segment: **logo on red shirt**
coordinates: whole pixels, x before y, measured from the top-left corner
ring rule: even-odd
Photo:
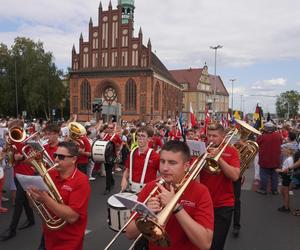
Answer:
[[[181,200],[180,204],[184,206],[189,207],[195,208],[196,206],[195,202],[190,201],[186,200]]]
[[[64,190],[69,191],[67,192],[72,192],[73,189],[71,189],[73,188],[67,185],[63,185],[61,189]]]

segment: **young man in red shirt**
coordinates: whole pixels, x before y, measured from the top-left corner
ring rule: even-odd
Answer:
[[[34,188],[29,189],[28,191],[33,199],[45,205],[51,213],[53,213],[58,217],[66,221],[66,224],[61,229],[55,230],[49,230],[45,224],[43,224],[43,229],[45,240],[47,250],[81,250],[83,247],[84,234],[87,223],[87,216],[88,202],[90,195],[90,187],[88,177],[76,168],[75,164],[79,153],[76,145],[72,142],[60,142],[54,155],[57,165],[55,170],[49,172],[52,179],[62,198],[64,203],[59,203],[55,200],[51,198],[47,192],[38,190]]]
[[[49,124],[48,126],[43,129],[44,135],[44,137],[47,141],[47,143],[44,147],[46,151],[52,160],[54,161],[54,153],[56,152],[57,148],[57,146],[59,142],[58,137],[59,139],[60,128],[58,125],[54,124]]]
[[[176,127],[175,123],[173,126],[172,124],[172,128],[169,132],[168,135],[168,140],[180,140],[182,137],[181,133],[178,127],[177,125]]]
[[[218,161],[221,172],[217,174],[213,174],[205,169],[200,172],[200,182],[207,186],[213,201],[215,222],[214,223],[214,232],[211,250],[222,250],[224,247],[227,235],[230,227],[234,204],[233,181],[239,180],[240,168],[240,162],[237,150],[233,146],[227,145]],[[224,127],[220,124],[211,124],[208,128],[207,137],[208,143],[212,143],[212,147],[209,151],[209,157],[214,158],[220,151],[219,147],[225,135]]]
[[[197,249],[206,250],[210,249],[213,235],[213,208],[211,198],[208,189],[202,184],[197,181],[191,181],[183,193],[167,223],[165,228],[171,243],[170,247],[166,248],[160,247],[149,241],[149,249],[171,249],[175,250],[180,249],[188,249],[195,250]],[[171,201],[175,194],[174,185],[179,184],[189,167],[190,152],[188,146],[184,143],[180,141],[168,141],[163,147],[160,153],[160,170],[161,176],[165,181],[164,187],[154,181],[149,183],[144,187],[139,195],[138,200],[143,202],[156,185],[160,188],[160,193],[150,198],[146,204],[149,209],[155,213],[159,213],[163,207]],[[126,236],[130,239],[136,238],[140,233],[136,225],[134,219],[126,229]]]
[[[138,147],[135,147],[131,152],[125,164],[126,168],[123,174],[121,185],[121,191],[125,191],[129,180],[129,190],[133,192],[138,193],[142,188],[145,184],[151,181],[156,180],[157,176],[157,172],[159,171],[159,155],[153,149],[148,147],[149,143],[150,137],[153,134],[151,129],[146,127],[142,127],[137,130],[136,136],[137,134],[137,139]]]
[[[20,230],[25,229],[35,224],[34,216],[32,208],[31,208],[27,199],[26,194],[16,177],[14,179],[17,188],[15,201],[15,205],[11,222],[8,230],[0,235],[0,240],[5,241],[11,238],[15,237],[18,224],[24,207],[27,219],[24,224],[19,227]],[[13,162],[14,174],[30,175],[34,175],[34,168],[26,162],[26,160],[22,153],[22,150],[25,145],[21,142],[12,142],[16,149],[13,153],[12,157],[14,161]],[[19,128],[23,129],[24,123],[20,120],[13,120],[8,126],[9,131],[14,128]]]

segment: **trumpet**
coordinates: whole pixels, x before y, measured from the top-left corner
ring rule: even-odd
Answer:
[[[108,250],[113,244],[120,235],[126,228],[129,224],[134,218],[138,213],[136,212],[134,212],[124,225],[119,231],[113,238],[105,248],[104,250]],[[149,199],[158,191],[158,186],[155,186],[153,189],[144,201],[143,203],[146,204]],[[166,182],[162,179],[161,179],[157,182],[160,183],[162,185]]]

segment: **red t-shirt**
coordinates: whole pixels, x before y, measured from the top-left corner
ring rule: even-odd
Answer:
[[[153,148],[156,152],[158,150],[158,146],[160,148],[162,148],[162,138],[160,136],[156,135],[154,135],[149,141],[148,146],[149,148]]]
[[[104,141],[111,141],[116,145],[114,146],[119,145],[123,144],[122,143],[122,141],[119,135],[118,134],[114,134],[110,135],[111,134],[105,134],[105,136],[103,138]]]
[[[141,178],[143,170],[143,168],[147,153],[149,149],[145,152],[144,153],[140,153],[138,149],[136,149],[133,155],[132,177],[132,181],[135,182],[140,183]],[[145,183],[147,183],[151,181],[156,180],[157,176],[157,172],[159,171],[159,164],[160,158],[158,154],[154,151],[152,151],[150,156],[146,173],[145,178]],[[126,168],[129,170],[130,168],[130,155],[129,155],[125,163]]]
[[[24,164],[24,162],[22,161],[16,161],[14,167],[14,174],[30,175],[34,175],[35,172],[34,167],[29,164]],[[25,145],[24,143],[20,142],[18,143],[14,143],[15,147],[16,145],[17,151],[18,153],[22,154],[22,150]]]
[[[270,133],[264,133],[256,139],[259,146],[259,166],[265,168],[275,169],[276,168],[280,168],[280,160],[281,150],[282,138],[279,132],[272,132]]]
[[[91,145],[87,137],[86,136],[82,136],[81,138],[80,136],[80,140],[84,143],[83,144],[85,151],[86,152],[91,152]],[[89,160],[89,157],[84,155],[79,155],[77,159],[76,164],[88,164]]]
[[[180,140],[182,136],[181,137],[181,132],[178,130],[171,130],[168,135],[171,141],[172,140]]]
[[[204,227],[213,231],[214,225],[214,214],[212,201],[207,188],[202,184],[196,181],[192,181],[187,188],[181,197],[179,203],[183,206],[185,210],[196,222]],[[161,250],[165,249],[176,250],[182,249],[189,250],[194,250],[198,249],[188,238],[186,234],[178,222],[175,215],[172,214],[166,226],[166,230],[168,234],[171,244],[170,248],[165,248],[159,247],[149,242],[149,250]],[[149,183],[143,188],[141,192],[138,196],[138,200],[142,202],[147,198],[148,194],[152,191],[156,184],[156,182],[154,181]]]
[[[46,151],[53,161],[54,161],[54,153],[55,153],[57,149],[57,145],[53,146],[53,147],[49,144],[45,145],[44,147]]]
[[[207,186],[209,190],[213,202],[214,208],[228,206],[234,206],[234,195],[232,181],[224,175],[223,171],[220,172],[220,174],[213,175],[204,170],[202,170],[200,174],[200,182]],[[240,168],[240,162],[238,153],[236,149],[232,146],[227,146],[221,156],[228,164],[236,168]]]
[[[73,224],[66,224],[62,229],[58,230],[49,230],[43,223],[43,229],[45,240],[47,250],[81,250],[83,247],[84,233],[86,228],[87,220],[87,216],[88,202],[90,195],[90,187],[88,179],[86,175],[85,175],[76,168],[75,167],[73,174],[66,179],[61,179],[58,172],[56,170],[50,171],[50,175],[63,199],[65,205],[67,205],[80,215],[79,219]]]

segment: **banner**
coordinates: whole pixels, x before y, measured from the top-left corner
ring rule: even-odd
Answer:
[[[197,156],[197,157],[202,155],[202,154],[206,152],[206,147],[205,143],[201,141],[189,140],[187,138],[186,142],[190,150],[191,155],[193,156]]]

